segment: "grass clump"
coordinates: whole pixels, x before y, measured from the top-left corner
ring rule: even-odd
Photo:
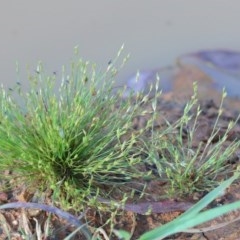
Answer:
[[[223,112],[223,103],[227,93],[223,90],[222,100],[217,112],[215,120],[208,120],[207,124],[209,125],[208,129],[210,133],[204,131],[202,127],[203,115],[197,96],[197,85],[194,83],[194,93],[190,101],[188,101],[183,110],[182,115],[179,119],[172,123],[165,119],[166,124],[159,129],[153,127],[156,121],[163,116],[156,109],[157,99],[153,98],[152,102],[153,116],[150,120],[148,126],[151,130],[150,144],[146,144],[147,153],[148,157],[147,163],[152,165],[159,178],[169,183],[166,192],[168,197],[180,197],[192,194],[198,192],[210,191],[217,186],[220,180],[228,178],[234,170],[229,161],[240,146],[240,142],[238,138],[227,141],[239,119],[239,115],[234,121],[230,121],[224,131],[220,123]],[[206,135],[198,139],[198,135],[202,135]]]
[[[0,167],[1,171],[12,169],[14,179],[28,186],[37,186],[43,190],[50,189],[54,191],[56,199],[60,200],[62,207],[79,209],[82,203],[90,200],[98,195],[103,196],[108,194],[110,190],[117,185],[125,183],[140,175],[134,166],[141,160],[133,151],[139,135],[132,133],[126,138],[127,133],[131,130],[132,120],[137,111],[140,102],[132,105],[126,100],[120,100],[119,93],[112,95],[112,80],[118,70],[110,64],[104,73],[99,73],[94,65],[77,58],[71,62],[71,71],[68,75],[63,71],[61,78],[56,75],[46,76],[40,63],[37,72],[28,78],[31,86],[29,91],[23,91],[19,82],[12,91],[7,91],[2,87],[0,91]]]

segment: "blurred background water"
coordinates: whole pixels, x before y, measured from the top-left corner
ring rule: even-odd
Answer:
[[[125,44],[125,54],[130,53],[131,57],[127,64],[118,76],[118,81],[123,82],[132,74],[139,70],[154,69],[172,64],[179,55],[201,49],[229,48],[235,50],[240,50],[240,33],[239,28],[240,16],[239,12],[240,6],[240,1],[235,0],[157,0],[139,1],[135,0],[127,1],[113,1],[107,0],[95,1],[91,0],[85,1],[78,0],[59,1],[55,0],[47,1],[24,0],[18,1],[9,0],[1,2],[0,15],[1,42],[0,47],[0,80],[5,85],[10,86],[16,82],[15,61],[20,62],[21,78],[24,82],[26,65],[30,64],[30,69],[34,69],[39,60],[43,61],[48,72],[61,72],[61,65],[68,63],[73,54],[74,46],[79,45],[80,53],[83,58],[97,63],[101,67],[105,68],[110,60],[114,57],[123,43]]]

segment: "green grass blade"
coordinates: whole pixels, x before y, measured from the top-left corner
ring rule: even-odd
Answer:
[[[178,232],[182,232],[187,229],[193,227],[202,223],[213,219],[230,211],[240,208],[240,201],[213,209],[200,213],[199,212],[218,196],[235,180],[239,177],[239,172],[236,172],[231,178],[225,181],[219,186],[213,190],[191,208],[179,217],[171,222],[165,225],[155,229],[142,235],[138,240],[145,240],[152,239],[150,240],[159,239],[163,239],[163,238]]]
[[[217,187],[209,193],[192,207],[180,216],[182,217],[180,218],[188,218],[192,216],[193,216],[199,212],[211,202],[218,196],[222,194],[227,187],[231,185],[232,182],[239,178],[240,173],[238,172],[236,172],[232,177],[227,180],[226,180],[223,182]]]
[[[180,217],[173,221],[168,224],[164,225],[163,227],[157,228],[152,231],[142,235],[139,240],[144,240],[151,239],[153,240],[162,239],[173,234],[180,232],[184,232],[184,230],[185,230],[203,223],[211,220],[224,214],[229,212],[240,208],[240,201],[237,201],[237,202],[229,204],[225,206],[218,207],[213,209],[202,212],[193,217],[189,217],[189,218],[184,220]]]

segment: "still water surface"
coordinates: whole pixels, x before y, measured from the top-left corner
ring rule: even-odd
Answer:
[[[96,1],[90,0],[86,1],[76,0],[61,1],[53,0],[49,1],[45,0],[40,1],[30,0],[17,1],[9,0],[2,2],[0,10],[0,29],[1,33],[0,56],[0,78],[3,85],[11,86],[16,81],[15,66],[16,59],[20,63],[22,80],[26,81],[24,73],[28,63],[33,70],[38,60],[42,60],[50,73],[54,71],[60,72],[62,64],[67,63],[73,54],[73,47],[79,45],[81,55],[84,59],[96,62],[101,67],[105,67],[110,59],[115,56],[121,45],[125,43],[125,54],[130,53],[131,59],[119,75],[118,80],[124,81],[139,69],[154,69],[172,64],[178,55],[202,49],[225,48],[240,50],[240,33],[239,28],[240,16],[239,12],[240,6],[240,1],[235,0],[156,0],[141,1],[137,0],[125,1],[114,1],[106,0]]]

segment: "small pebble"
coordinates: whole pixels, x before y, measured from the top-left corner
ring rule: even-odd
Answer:
[[[18,221],[17,220],[13,220],[12,223],[12,225],[17,226],[18,225]]]
[[[28,211],[27,211],[30,217],[36,217],[40,214],[41,210],[37,209],[28,209]]]
[[[8,195],[6,193],[2,192],[0,192],[0,202],[7,202],[8,198]]]

